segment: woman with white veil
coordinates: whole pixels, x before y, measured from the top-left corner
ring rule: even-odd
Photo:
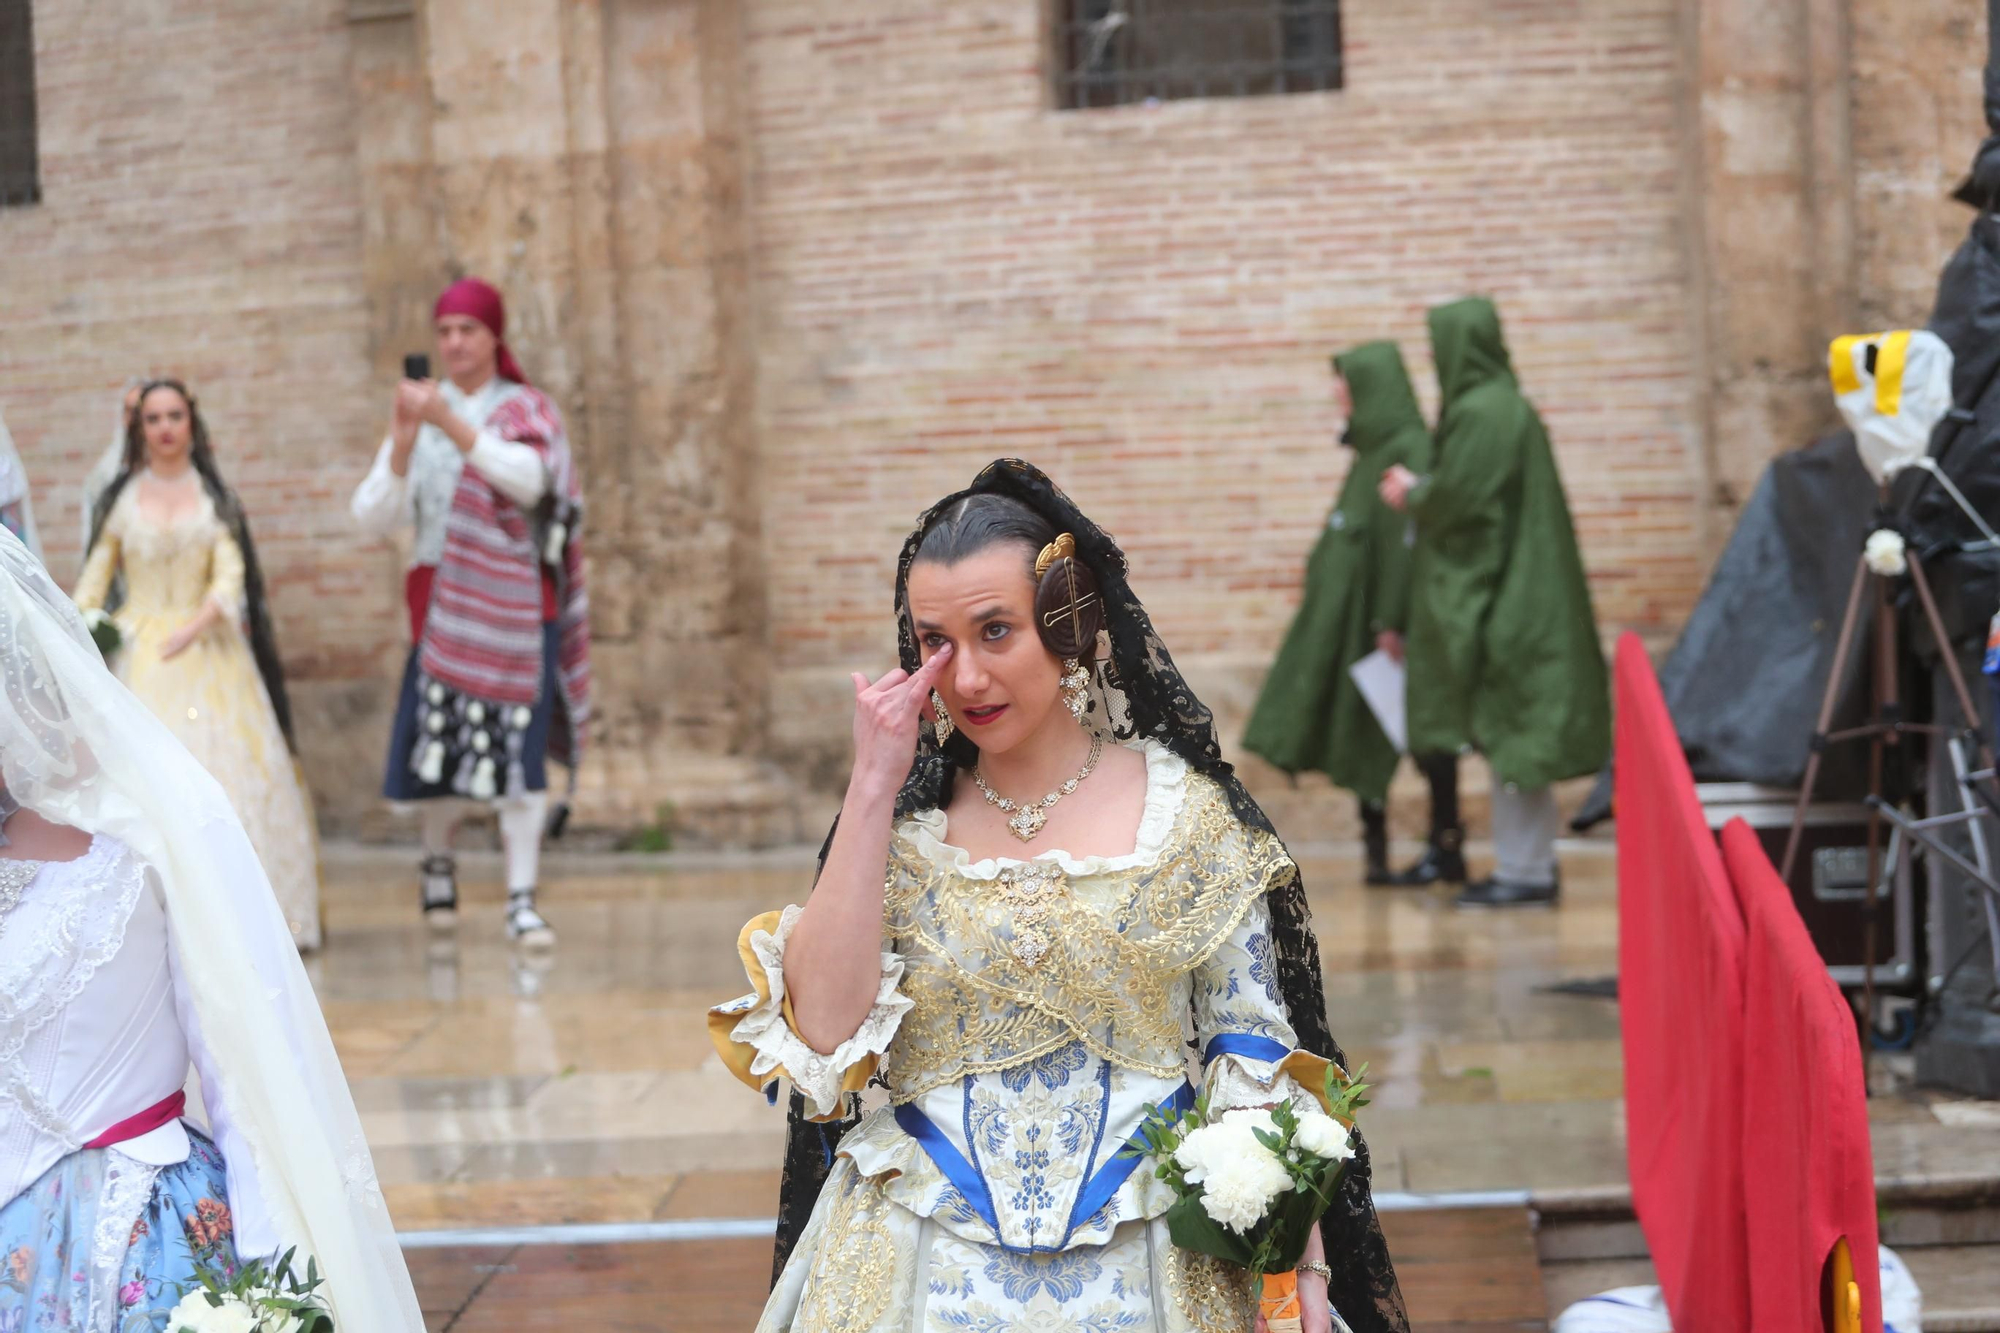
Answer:
[[[297,1266],[316,1259],[337,1328],[354,1333],[416,1333],[423,1325],[356,1113],[321,1014],[263,871],[222,790],[155,716],[107,672],[73,605],[18,540],[0,535],[0,996],[0,1329],[55,1327],[121,1333],[160,1329],[198,1263],[219,1267],[297,1247]],[[190,1062],[209,1118],[206,1132],[181,1118]]]

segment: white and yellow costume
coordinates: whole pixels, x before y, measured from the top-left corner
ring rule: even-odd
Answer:
[[[126,486],[107,516],[75,589],[75,603],[85,610],[102,609],[115,576],[124,575],[126,598],[113,617],[123,639],[109,664],[122,682],[161,719],[224,789],[266,871],[296,943],[314,949],[321,940],[316,836],[305,791],[241,622],[245,596],[244,555],[205,492],[194,512],[165,522],[144,513],[136,484]],[[178,655],[163,660],[161,645],[199,612],[205,600],[216,604],[224,614]]]
[[[1242,1272],[1173,1247],[1163,1217],[1174,1196],[1127,1148],[1150,1105],[1190,1105],[1189,1042],[1199,1053],[1215,1108],[1320,1096],[1327,1060],[1299,1050],[1280,996],[1264,894],[1292,868],[1278,839],[1237,820],[1221,787],[1157,743],[1137,743],[1149,767],[1144,814],[1131,855],[1075,859],[1062,852],[977,862],[946,842],[945,814],[929,810],[896,826],[887,869],[881,990],[862,1027],[831,1055],[819,1055],[796,1034],[784,989],[783,956],[798,907],[752,920],[739,943],[755,993],[711,1011],[711,1034],[737,1076],[760,1088],[789,1078],[821,1119],[880,1072],[890,1096],[839,1142],[836,1163],[759,1324],[759,1330],[896,1330],[908,1333],[1180,1333],[1181,1329],[1248,1333],[1256,1306]]]

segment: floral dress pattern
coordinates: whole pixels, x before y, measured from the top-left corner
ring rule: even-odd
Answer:
[[[190,1153],[186,1161],[162,1168],[142,1164],[113,1148],[80,1150],[65,1157],[0,1211],[0,1333],[163,1333],[169,1313],[205,1267],[227,1275],[237,1265],[223,1157],[210,1140],[189,1127]]]
[[[725,1061],[745,1082],[771,1091],[787,1077],[820,1119],[838,1114],[843,1097],[878,1076],[890,1095],[839,1142],[834,1167],[757,1327],[815,1333],[1249,1333],[1255,1296],[1243,1272],[1172,1246],[1163,1216],[1173,1197],[1126,1148],[1150,1104],[1184,1105],[1194,1098],[1187,1057],[1192,1042],[1213,1105],[1261,1105],[1288,1096],[1317,1098],[1327,1061],[1297,1048],[1279,993],[1263,892],[1291,866],[1277,840],[1236,821],[1220,788],[1159,745],[1138,743],[1149,763],[1146,808],[1132,855],[1075,859],[1063,853],[976,862],[944,841],[944,815],[933,810],[897,826],[890,858],[880,992],[860,1031],[830,1055],[817,1054],[792,1030],[783,991],[783,953],[798,907],[749,923],[738,946],[755,992],[711,1011],[711,1033]]]

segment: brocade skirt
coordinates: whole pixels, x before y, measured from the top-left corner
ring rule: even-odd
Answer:
[[[29,1188],[0,1209],[0,1333],[161,1333],[174,1306],[198,1282],[199,1267],[230,1274],[237,1266],[222,1154],[207,1137],[189,1127],[190,1153],[185,1162],[163,1167],[145,1165],[111,1148],[80,1150],[61,1159]]]

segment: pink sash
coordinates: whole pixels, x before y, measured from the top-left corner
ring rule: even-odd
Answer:
[[[90,1149],[109,1147],[138,1138],[182,1116],[185,1110],[186,1098],[184,1091],[178,1091],[171,1096],[137,1114],[117,1123],[83,1146]]]

